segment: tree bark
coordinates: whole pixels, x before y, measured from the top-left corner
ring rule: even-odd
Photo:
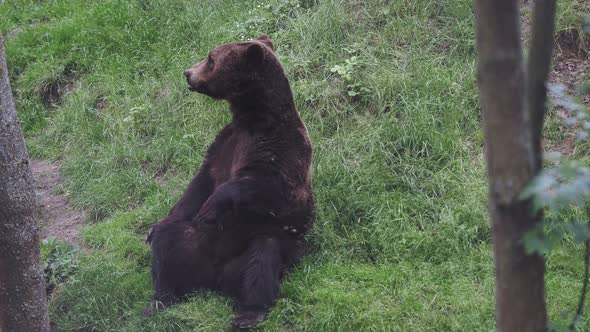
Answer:
[[[18,122],[8,76],[3,38],[0,33],[0,331],[49,331],[44,275],[40,265],[40,255],[38,229],[35,216],[36,202],[32,174],[29,166],[27,153],[19,122]]]
[[[520,32],[519,1],[509,0],[476,0],[477,49],[478,53],[478,76],[488,170],[489,190],[488,204],[491,218],[496,274],[496,322],[498,331],[513,332],[547,331],[547,318],[544,295],[544,258],[538,254],[527,255],[521,241],[525,233],[537,226],[543,215],[533,213],[529,202],[520,200],[518,195],[526,185],[540,170],[540,134],[533,135],[533,126],[539,118],[532,120],[525,103],[525,81]]]

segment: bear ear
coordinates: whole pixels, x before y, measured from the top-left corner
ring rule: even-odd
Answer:
[[[256,39],[261,42],[271,49],[272,50],[274,50],[273,46],[272,41],[268,35],[264,34],[261,35],[261,36]]]
[[[246,56],[250,63],[257,64],[262,63],[262,62],[264,58],[264,53],[263,46],[257,43],[253,43],[248,46],[248,47],[246,51]]]

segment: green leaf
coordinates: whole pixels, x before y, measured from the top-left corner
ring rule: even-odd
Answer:
[[[561,321],[557,322],[553,321],[548,323],[548,327],[547,325],[549,331],[560,332],[569,332],[568,324],[564,321]]]
[[[586,223],[573,223],[575,224],[570,224],[565,226],[566,230],[574,235],[574,240],[578,242],[583,242],[590,239],[590,228],[588,224]]]
[[[562,156],[561,152],[553,151],[551,152],[545,152],[543,155],[544,159],[547,161],[556,162],[561,160]]]
[[[551,248],[551,244],[547,238],[541,236],[535,232],[530,231],[524,235],[523,240],[525,246],[525,250],[528,255],[535,253],[542,254],[549,252]]]
[[[554,247],[557,242],[563,238],[564,231],[559,228],[550,228],[546,233],[542,224],[524,234],[522,240],[525,248],[525,252],[530,255],[531,254],[537,253],[541,255],[548,253]]]

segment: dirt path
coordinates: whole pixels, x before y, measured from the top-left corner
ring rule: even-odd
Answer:
[[[53,162],[40,160],[32,160],[30,164],[36,184],[35,189],[40,207],[40,215],[41,239],[52,238],[59,238],[67,241],[75,245],[79,246],[80,232],[86,217],[85,212],[75,210],[69,206],[69,201],[66,195],[58,192],[61,187],[61,178],[59,174],[59,165]]]

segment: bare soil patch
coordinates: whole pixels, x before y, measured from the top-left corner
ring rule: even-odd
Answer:
[[[560,83],[566,86],[569,94],[573,95],[577,95],[580,87],[584,80],[588,78],[588,73],[590,70],[590,38],[585,38],[585,40],[580,40],[581,35],[578,30],[572,29],[561,31],[556,34],[554,55],[553,62],[553,68],[549,75],[548,83]],[[547,147],[549,150],[558,151],[567,156],[571,156],[575,154],[576,136],[576,128],[561,125],[560,129],[564,134],[564,139],[558,142],[547,142]],[[548,117],[555,116],[562,120],[571,116],[568,111],[559,106],[554,106],[554,112],[548,113]],[[590,107],[590,94],[579,96],[585,104]]]
[[[580,40],[580,32],[576,29],[571,29],[558,32],[556,38],[556,46],[554,58],[554,66],[549,78],[549,82],[557,82],[565,84],[572,93],[575,93],[590,68],[590,38],[585,38],[585,41]]]
[[[554,37],[555,41],[552,64],[553,66],[548,78],[548,83],[560,83],[566,85],[569,95],[579,95],[578,90],[585,78],[587,80],[590,72],[590,37],[582,38],[582,33],[579,29],[573,28],[557,31]],[[563,124],[559,126],[562,138],[558,140],[543,139],[543,146],[545,151],[554,151],[559,152],[566,156],[571,156],[575,154],[576,148],[576,128]],[[521,14],[521,24],[522,38],[524,45],[528,46],[530,38],[532,21],[532,9],[533,1],[521,0],[522,9]],[[552,118],[556,118],[563,123],[563,120],[571,116],[563,107],[555,106],[547,115],[548,121]],[[579,96],[585,104],[590,107],[590,94]]]
[[[553,66],[548,78],[548,83],[560,83],[566,86],[569,94],[573,95],[577,95],[577,91],[590,70],[590,38],[580,39],[581,34],[575,27],[567,30],[558,31],[555,36],[555,47],[552,62]],[[544,151],[554,151],[559,152],[566,156],[571,156],[575,154],[576,148],[576,129],[561,123],[559,129],[563,138],[559,140],[551,140],[546,137],[543,141]],[[522,35],[525,46],[530,37],[531,26],[532,22],[530,15],[532,15],[529,3],[525,3],[523,7],[523,14],[521,19]],[[565,119],[571,116],[568,111],[559,106],[555,106],[547,115],[548,120],[552,118],[557,118],[561,122]],[[579,96],[585,104],[590,107],[590,95]]]
[[[65,66],[62,74],[58,77],[44,81],[39,88],[39,92],[43,103],[48,110],[53,110],[62,104],[63,98],[65,94],[73,89],[75,83],[80,77],[78,65],[71,63]]]
[[[40,209],[40,217],[41,239],[56,238],[65,240],[70,243],[79,246],[80,232],[86,218],[84,211],[75,210],[69,204],[69,200],[66,194],[60,192],[62,181],[59,172],[59,164],[50,161],[40,160],[33,160],[30,164],[35,182],[35,189]]]

